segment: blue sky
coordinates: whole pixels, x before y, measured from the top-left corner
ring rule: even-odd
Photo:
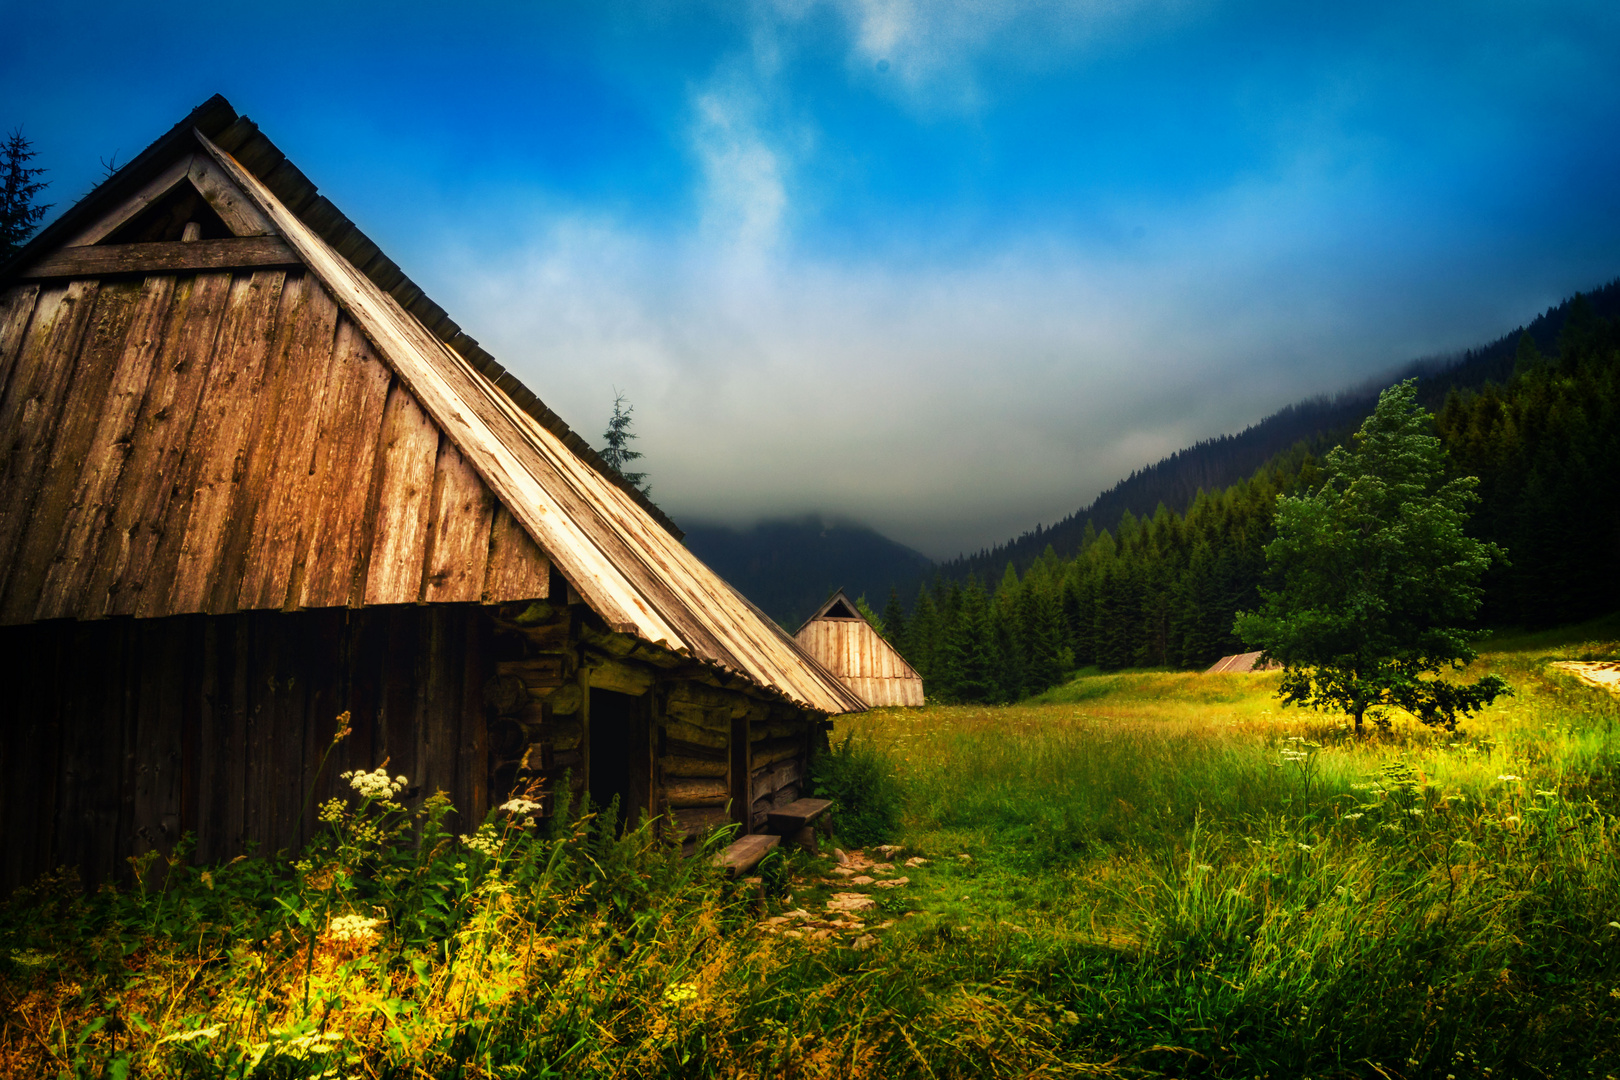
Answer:
[[[95,4],[5,5],[11,41],[0,75],[0,126],[26,125],[63,205],[89,189],[114,151],[127,159],[210,93],[223,92],[473,334],[584,434],[600,432],[616,387],[631,397],[656,499],[679,520],[733,521],[812,510],[859,519],[936,557],[992,542],[1071,512],[1126,473],[1192,441],[1238,429],[1286,403],[1500,335],[1571,292],[1620,277],[1620,6],[1603,4],[993,3],[834,2],[358,5],[324,4],[184,9]]]

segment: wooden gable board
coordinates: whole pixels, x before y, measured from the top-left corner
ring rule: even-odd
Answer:
[[[455,446],[591,606],[612,628],[729,668],[824,712],[841,712],[862,706],[841,684],[807,658],[785,633],[773,627],[639,507],[634,499],[583,462],[556,435],[424,327],[393,298],[319,237],[230,155],[197,132],[201,145],[332,293]]]

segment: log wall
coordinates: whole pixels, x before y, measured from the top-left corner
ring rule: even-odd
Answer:
[[[718,826],[736,822],[744,833],[762,830],[769,810],[798,798],[807,789],[809,758],[825,739],[820,716],[766,695],[754,686],[625,635],[607,632],[584,607],[540,603],[505,606],[498,618],[496,674],[487,688],[493,718],[490,739],[496,766],[496,788],[522,787],[553,811],[565,776],[577,801],[588,788],[592,688],[645,697],[651,714],[651,766],[642,803],[631,809],[665,817],[665,829],[689,839]]]
[[[0,629],[0,680],[8,698],[0,733],[0,884],[7,891],[60,864],[75,865],[90,885],[126,873],[126,857],[154,849],[168,851],[183,832],[195,834],[200,861],[227,860],[255,843],[262,852],[295,847],[309,836],[314,811],[300,815],[313,786],[316,803],[338,792],[340,771],[373,768],[387,759],[389,774],[409,777],[408,801],[445,789],[462,815],[460,828],[482,819],[491,799],[484,705],[494,624],[476,605],[436,605],[302,612],[54,622]],[[351,713],[352,734],[336,748],[318,780],[317,768],[343,711]]]

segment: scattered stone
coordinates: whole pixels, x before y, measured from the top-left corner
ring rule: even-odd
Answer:
[[[850,877],[854,875],[856,871],[844,865],[833,867],[832,873],[845,877]]]
[[[835,860],[840,866],[846,865],[849,861],[849,857],[842,849],[834,848],[832,853]]]
[[[898,853],[904,849],[903,845],[881,845],[876,849],[884,859],[891,859]]]
[[[817,942],[831,940],[837,936],[834,930],[822,928],[812,931],[809,935],[809,940]]]
[[[915,856],[905,861],[904,865],[908,868],[918,868],[928,864],[930,860],[920,856]]]
[[[875,879],[867,875],[854,876],[849,880],[849,884],[860,886],[872,885]]]
[[[873,864],[869,869],[875,873],[892,873],[894,869],[894,863],[881,863],[879,864]]]
[[[785,925],[791,921],[787,916],[773,916],[764,920],[763,926],[774,927]]]
[[[781,932],[781,936],[796,939],[802,939],[804,936],[804,932],[797,930],[786,930]]]
[[[887,929],[895,925],[895,920],[890,919],[878,924],[871,929],[876,930],[882,930]],[[911,913],[907,913],[908,917]]]
[[[802,909],[796,909],[784,913],[783,917],[787,919],[796,919],[801,921],[808,920],[812,920],[816,918],[812,913]]]
[[[857,893],[837,893],[825,903],[828,911],[852,912],[870,910],[876,908],[876,900],[868,896]]]
[[[871,934],[866,934],[857,938],[852,942],[850,947],[857,951],[863,951],[871,948],[877,944],[877,939]]]
[[[879,881],[875,883],[878,888],[894,888],[904,886],[909,884],[909,877],[899,877],[892,879]]]
[[[966,862],[971,862],[972,858],[970,854],[962,853],[957,856],[958,860]]]

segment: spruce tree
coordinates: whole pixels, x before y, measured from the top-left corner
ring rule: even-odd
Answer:
[[[0,145],[0,261],[8,258],[23,247],[52,204],[34,206],[34,200],[49,183],[36,179],[47,170],[27,165],[36,155],[29,140],[23,134],[21,128],[16,128]]]
[[[1359,734],[1369,710],[1383,723],[1383,709],[1400,707],[1426,724],[1453,729],[1457,721],[1511,690],[1494,674],[1467,684],[1435,678],[1443,668],[1458,672],[1476,657],[1472,644],[1480,635],[1460,625],[1477,611],[1481,597],[1479,578],[1501,550],[1464,534],[1468,511],[1477,499],[1475,477],[1446,478],[1445,447],[1432,432],[1432,417],[1417,404],[1415,378],[1386,390],[1348,449],[1339,446],[1325,457],[1322,486],[1304,495],[1278,499],[1275,538],[1265,551],[1280,586],[1263,591],[1263,607],[1237,617],[1236,630],[1249,644],[1285,665],[1279,693],[1285,702],[1349,713]]]
[[[604,446],[600,455],[605,462],[644,495],[650,496],[651,489],[646,479],[647,473],[628,471],[627,466],[643,457],[642,453],[630,449],[629,443],[639,437],[631,429],[633,422],[633,406],[629,405],[624,394],[616,392],[613,404],[613,412],[603,436]]]
[[[908,656],[908,644],[906,638],[907,625],[897,586],[892,585],[882,615],[882,621],[885,627],[889,643],[903,656]]]

